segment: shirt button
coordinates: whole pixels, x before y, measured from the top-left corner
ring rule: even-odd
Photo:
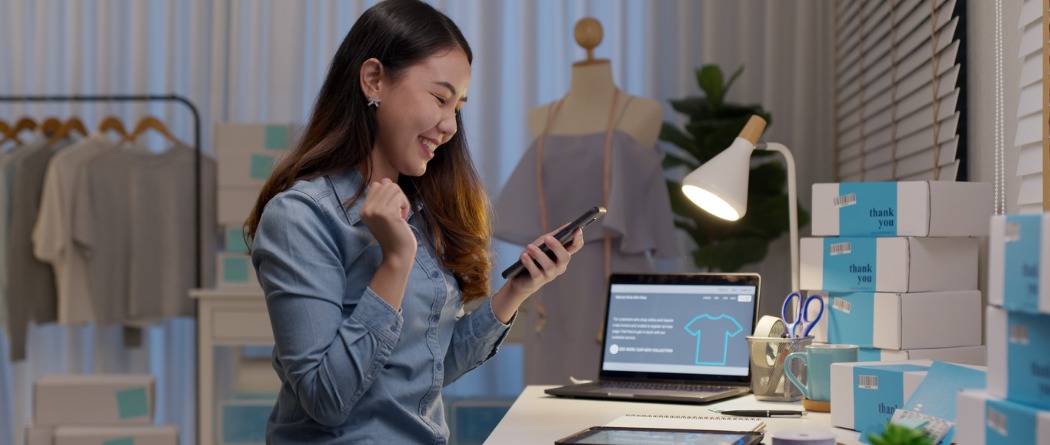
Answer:
[[[437,314],[430,316],[430,320],[432,323],[436,323],[438,322],[440,318],[439,315],[435,315]]]
[[[443,364],[441,362],[437,362],[439,363],[436,363],[436,369],[437,371],[441,371],[443,367]]]
[[[438,271],[433,271],[430,276],[435,279],[439,278],[440,274]]]

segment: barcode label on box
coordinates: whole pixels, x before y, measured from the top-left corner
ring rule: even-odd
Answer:
[[[878,389],[878,376],[872,375],[859,375],[858,378],[858,388],[863,389]]]
[[[1021,324],[1010,325],[1009,342],[1013,344],[1018,344],[1025,345],[1029,344],[1029,337],[1027,325]]]
[[[851,254],[851,243],[846,242],[844,243],[838,243],[830,245],[830,254],[834,256],[834,255]]]
[[[832,304],[834,309],[838,310],[847,314],[849,314],[851,309],[851,303],[841,298],[835,297]]]
[[[856,204],[857,200],[855,193],[849,193],[849,194],[833,197],[833,205],[836,207],[841,207],[850,206]]]
[[[1005,242],[1015,242],[1020,240],[1020,227],[1019,223],[1015,221],[1016,222],[1007,222],[1005,228],[1004,238]]]
[[[988,408],[987,421],[987,426],[996,431],[1003,436],[1007,436],[1007,418],[1003,413],[993,408]]]

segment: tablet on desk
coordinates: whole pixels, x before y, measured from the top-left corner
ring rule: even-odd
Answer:
[[[698,430],[694,431],[673,429],[597,426],[589,428],[567,437],[557,440],[554,444],[559,445],[591,444],[596,445],[638,445],[658,443],[698,445],[750,445],[759,444],[765,435],[761,432],[741,432]]]

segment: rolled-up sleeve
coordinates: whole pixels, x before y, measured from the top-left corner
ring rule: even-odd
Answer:
[[[281,372],[307,415],[319,423],[332,426],[341,424],[357,402],[373,383],[398,341],[403,323],[401,315],[367,287],[348,285],[346,271],[370,244],[370,237],[363,233],[358,240],[336,230],[334,217],[310,196],[291,189],[278,195],[267,204],[252,244],[252,260],[264,291],[276,346],[276,358]]]
[[[445,358],[445,364],[444,385],[451,384],[467,372],[476,368],[494,356],[510,329],[516,317],[512,318],[508,324],[504,324],[497,319],[492,309],[491,298],[487,298],[484,302],[471,312],[457,320],[453,333],[451,344]]]

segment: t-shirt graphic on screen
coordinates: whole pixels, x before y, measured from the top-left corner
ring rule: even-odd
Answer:
[[[725,365],[728,349],[729,338],[734,337],[742,332],[743,328],[735,318],[725,314],[714,316],[705,313],[694,318],[685,326],[685,330],[696,337],[696,347],[695,364],[700,365]]]

